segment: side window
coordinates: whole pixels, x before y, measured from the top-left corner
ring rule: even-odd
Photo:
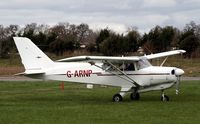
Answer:
[[[105,70],[113,71],[113,68],[109,65],[105,63],[102,65],[102,68]]]
[[[134,71],[135,70],[134,63],[127,63],[126,66],[125,71]]]

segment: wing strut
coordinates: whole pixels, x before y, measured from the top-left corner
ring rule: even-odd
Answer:
[[[166,61],[167,61],[168,57],[168,55],[164,60],[160,66],[163,66]]]

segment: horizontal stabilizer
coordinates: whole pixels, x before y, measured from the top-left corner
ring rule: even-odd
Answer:
[[[15,76],[18,76],[25,75],[24,72],[19,73],[13,75]]]
[[[30,70],[20,73],[15,74],[15,76],[26,75],[40,75],[41,73],[41,75],[46,73],[42,71],[31,71]]]

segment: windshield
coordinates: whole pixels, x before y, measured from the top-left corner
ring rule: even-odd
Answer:
[[[138,69],[142,69],[147,67],[152,66],[147,59],[144,58],[140,59],[137,63],[137,67]]]

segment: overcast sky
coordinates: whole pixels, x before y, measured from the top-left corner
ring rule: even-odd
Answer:
[[[138,28],[141,33],[146,32],[157,25],[163,26],[170,25],[180,28],[184,28],[185,24],[191,21],[195,21],[198,25],[200,22],[200,0],[1,0],[0,5],[0,24],[6,25],[13,24],[23,25],[34,22],[41,24],[45,24],[54,25],[60,22],[68,22],[74,24],[86,23],[93,29],[98,29],[108,27],[111,29],[120,33],[126,32],[128,27],[134,26]]]

